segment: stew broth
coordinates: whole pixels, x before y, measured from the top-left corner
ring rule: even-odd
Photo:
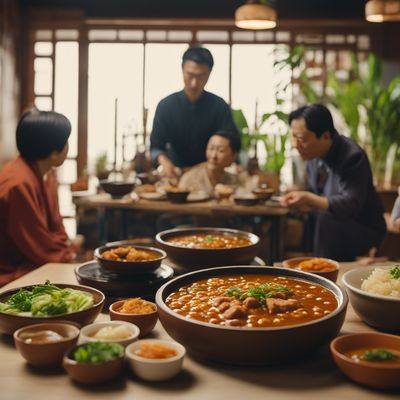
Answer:
[[[204,279],[185,286],[170,294],[166,300],[167,306],[173,311],[185,317],[214,324],[226,326],[245,326],[254,328],[263,327],[277,327],[303,323],[321,318],[337,309],[338,301],[334,293],[320,285],[302,280],[280,276],[256,275],[247,275],[243,276],[233,275]]]
[[[192,235],[186,235],[178,236],[168,239],[167,238],[167,242],[172,243],[176,245],[190,248],[209,249],[227,249],[232,248],[243,247],[251,245],[252,243],[249,239],[237,236],[232,235],[210,234],[194,234]]]

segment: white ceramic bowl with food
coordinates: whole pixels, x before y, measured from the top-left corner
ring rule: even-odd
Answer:
[[[124,346],[126,346],[138,339],[140,332],[139,327],[127,321],[105,321],[103,322],[95,322],[89,325],[82,327],[79,339],[79,343],[96,342],[107,342],[118,343]]]
[[[394,266],[363,266],[349,271],[344,274],[342,279],[349,296],[350,302],[358,316],[366,323],[380,330],[395,333],[400,333],[400,324],[399,320],[400,310],[400,278],[388,278],[390,271],[397,267]],[[376,293],[370,292],[365,290],[366,285],[370,288],[367,290],[374,290]],[[374,276],[367,281],[373,272]]]
[[[151,381],[161,381],[171,379],[181,371],[186,350],[181,344],[170,340],[154,339],[143,339],[130,344],[126,349],[125,354],[131,368],[135,375],[144,380]]]

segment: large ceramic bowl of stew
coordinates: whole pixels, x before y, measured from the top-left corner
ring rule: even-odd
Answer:
[[[346,293],[341,288],[331,281],[316,275],[292,269],[273,267],[243,266],[227,266],[194,271],[178,277],[163,285],[156,294],[156,300],[160,321],[169,335],[184,346],[193,356],[219,362],[242,365],[256,365],[281,363],[291,359],[309,356],[322,346],[327,346],[331,339],[337,336],[344,321],[348,300]]]
[[[252,233],[234,229],[205,227],[174,228],[156,234],[156,240],[158,244],[167,254],[170,260],[180,266],[190,269],[196,269],[205,268],[213,266],[239,265],[249,264],[253,260],[257,253],[260,240],[258,236]]]

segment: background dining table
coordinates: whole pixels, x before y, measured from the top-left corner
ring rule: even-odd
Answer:
[[[214,223],[216,219],[235,217],[258,217],[260,221],[254,233],[259,234],[262,240],[268,241],[269,254],[265,259],[271,264],[282,259],[284,242],[283,237],[283,222],[289,212],[288,208],[282,206],[276,201],[269,201],[251,206],[237,204],[232,201],[218,201],[214,199],[208,199],[204,201],[190,201],[183,203],[174,203],[167,200],[148,200],[140,198],[134,193],[120,198],[112,198],[109,194],[101,193],[92,195],[74,196],[73,201],[78,210],[97,209],[99,213],[97,222],[100,242],[107,242],[107,227],[111,221],[119,221],[119,232],[120,238],[115,240],[122,240],[129,237],[129,218],[127,213],[132,212],[148,214],[158,214],[169,213],[173,215],[197,216],[200,222],[203,217],[212,218]],[[122,213],[121,218],[117,218],[114,213],[117,209]],[[262,238],[264,230],[268,231],[265,238]]]
[[[361,386],[347,379],[335,365],[331,358],[328,346],[323,347],[307,358],[272,366],[236,366],[212,363],[186,356],[182,372],[172,380],[164,382],[143,382],[132,374],[127,364],[122,376],[112,383],[91,387],[81,386],[72,382],[62,368],[49,371],[40,371],[29,366],[14,347],[12,336],[0,335],[0,400],[17,400],[22,399],[33,400],[110,399],[151,400],[164,399],[206,400],[229,399],[274,400],[285,399],[308,400],[312,399],[335,400],[340,399],[353,400],[399,399],[399,393],[378,391]],[[64,283],[77,284],[74,272],[77,264],[65,264],[49,263],[18,279],[1,288],[0,292],[17,287],[41,283],[48,279],[53,283]],[[341,334],[375,331],[360,320],[349,304]],[[361,266],[357,263],[342,263],[338,281],[340,285],[342,272]],[[168,338],[167,334],[158,321],[152,337]],[[109,320],[108,313],[101,313],[97,320]]]

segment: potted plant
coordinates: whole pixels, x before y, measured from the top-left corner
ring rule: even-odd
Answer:
[[[105,152],[98,155],[95,160],[95,171],[96,175],[99,180],[107,179],[110,173],[110,171],[107,166],[107,153]]]

